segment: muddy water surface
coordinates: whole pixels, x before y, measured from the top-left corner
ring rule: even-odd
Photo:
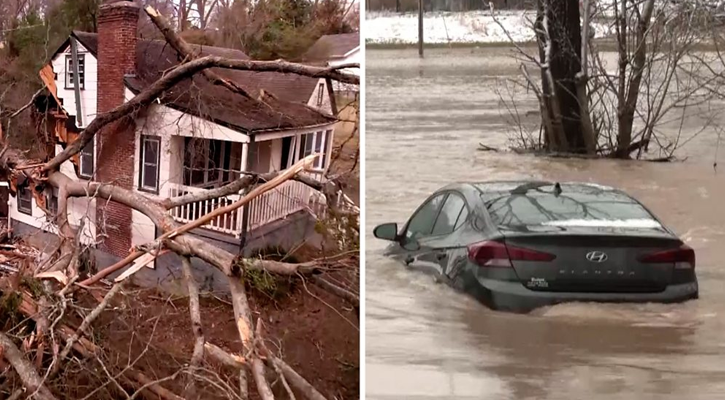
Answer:
[[[413,398],[422,399],[464,398],[477,399],[725,399],[725,170],[718,171],[712,166],[716,158],[717,134],[707,131],[688,143],[679,154],[690,157],[683,163],[655,163],[550,159],[506,153],[477,152],[478,142],[504,147],[507,143],[507,119],[502,114],[496,89],[500,78],[518,73],[506,49],[487,50],[458,49],[429,51],[425,60],[419,61],[414,51],[367,51],[366,149],[367,315],[367,397],[373,399]],[[380,255],[386,243],[373,238],[370,232],[380,222],[403,222],[431,192],[452,181],[508,179],[531,178],[589,181],[621,187],[641,199],[697,251],[701,299],[678,305],[628,305],[568,304],[538,310],[528,316],[494,312],[422,274],[413,273]],[[519,105],[525,112],[537,108],[530,100]]]

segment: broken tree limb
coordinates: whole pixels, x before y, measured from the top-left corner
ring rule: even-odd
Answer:
[[[211,212],[199,218],[169,232],[161,236],[160,239],[170,238],[171,239],[180,234],[202,226],[219,216],[228,213],[241,207],[260,195],[275,188],[299,173],[311,168],[312,164],[319,154],[313,154],[304,158],[293,165],[275,178],[255,188],[245,196],[239,200],[227,206],[218,208]]]
[[[281,60],[273,61],[259,61],[230,59],[213,56],[205,56],[180,65],[172,70],[128,101],[106,113],[98,115],[83,131],[78,138],[43,166],[41,172],[48,172],[57,170],[61,164],[77,153],[90,142],[94,135],[107,125],[115,121],[128,116],[150,105],[165,92],[184,79],[209,68],[220,68],[261,72],[274,72],[289,73],[317,78],[329,77],[344,83],[359,84],[359,79],[358,75],[341,73],[337,70],[349,68],[358,68],[359,64],[346,64],[330,68],[325,68],[302,65]]]
[[[63,362],[71,351],[74,345],[85,331],[89,328],[91,324],[102,312],[108,305],[114,296],[123,289],[125,282],[120,282],[113,286],[111,290],[107,293],[102,302],[97,305],[92,311],[92,312],[85,317],[80,326],[72,336],[67,340],[66,345],[55,361],[55,365],[51,367],[51,377],[55,376],[58,372]]]
[[[294,370],[294,369],[270,352],[260,334],[258,334],[258,347],[261,354],[272,368],[281,370],[289,384],[303,394],[305,398],[312,400],[328,400],[305,379]]]
[[[228,352],[213,344],[207,342],[204,344],[205,354],[224,365],[234,368],[242,369],[246,367],[246,361],[244,357],[237,355],[232,354]]]
[[[350,303],[357,308],[359,308],[359,297],[351,292],[330,282],[319,276],[313,276],[312,279],[313,282],[322,288],[346,300]]]
[[[190,317],[192,324],[192,329],[195,339],[195,343],[190,363],[191,367],[197,367],[200,365],[204,355],[204,345],[205,341],[202,328],[200,308],[199,297],[199,292],[192,270],[191,260],[187,257],[182,257],[182,270],[183,278],[186,284],[189,296],[189,303]]]
[[[145,12],[160,31],[168,43],[179,53],[180,59],[190,60],[197,58],[199,54],[190,46],[175,32],[166,18],[162,16],[159,12],[149,5],[144,8]],[[235,83],[225,79],[208,69],[202,72],[206,79],[209,80],[212,84],[222,86],[233,92],[237,93],[254,100],[244,89]]]
[[[34,368],[23,356],[23,355],[13,342],[4,333],[0,332],[0,345],[3,357],[11,364],[18,374],[25,387],[30,393],[36,394],[30,397],[40,400],[55,400],[56,398],[43,384],[41,379]]]

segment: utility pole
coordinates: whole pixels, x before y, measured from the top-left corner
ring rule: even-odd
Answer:
[[[423,59],[423,14],[424,10],[423,5],[423,0],[418,0],[419,11],[418,20],[418,47],[419,57]]]

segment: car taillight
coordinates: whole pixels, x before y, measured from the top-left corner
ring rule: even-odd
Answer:
[[[674,263],[676,269],[694,269],[696,264],[696,259],[694,250],[690,247],[686,245],[682,245],[680,248],[667,250],[645,255],[639,257],[639,261],[643,263]]]
[[[473,244],[468,247],[468,253],[469,259],[484,267],[512,267],[512,261],[532,261],[549,262],[555,259],[555,255],[534,250],[516,247],[493,241],[486,241]]]

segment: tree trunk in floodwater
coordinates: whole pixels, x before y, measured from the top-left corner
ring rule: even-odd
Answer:
[[[547,52],[546,45],[550,46],[548,57],[544,53],[544,59],[548,58],[548,66],[553,84],[553,96],[558,103],[563,137],[566,148],[562,149],[555,143],[548,144],[550,150],[578,153],[586,153],[587,150],[582,129],[581,110],[577,95],[576,78],[581,69],[581,33],[579,0],[549,0],[544,8],[545,15],[542,22],[548,35],[548,41],[543,48]],[[551,91],[551,87],[547,88],[545,79],[544,89]],[[551,108],[551,100],[546,107]],[[552,109],[547,113],[552,115]]]

